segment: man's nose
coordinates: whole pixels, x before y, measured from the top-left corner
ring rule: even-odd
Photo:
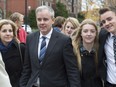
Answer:
[[[41,22],[41,24],[44,23],[44,20],[41,20],[40,24]]]

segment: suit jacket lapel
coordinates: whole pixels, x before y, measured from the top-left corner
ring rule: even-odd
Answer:
[[[44,64],[47,59],[48,56],[52,53],[52,49],[53,49],[56,43],[59,36],[57,33],[59,33],[53,30],[49,43],[47,49],[45,56],[45,57],[42,62],[42,66]]]
[[[35,64],[39,64],[38,54],[38,50],[39,38],[40,34],[41,33],[37,32],[34,37],[36,39],[32,42],[35,44],[33,44],[35,49],[34,52],[36,54],[32,55],[35,57]]]
[[[103,41],[104,46],[105,44],[107,39],[110,33],[108,32],[107,31],[104,35],[104,38],[102,39]]]
[[[102,35],[103,36],[99,37],[100,41],[99,50],[99,55],[101,59],[104,53],[104,47],[107,39],[110,33],[106,31],[103,30]]]

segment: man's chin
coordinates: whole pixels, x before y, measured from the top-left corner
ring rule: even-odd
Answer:
[[[114,30],[106,30],[109,32],[113,34],[114,32]]]
[[[45,35],[47,34],[47,31],[41,31],[42,34]]]

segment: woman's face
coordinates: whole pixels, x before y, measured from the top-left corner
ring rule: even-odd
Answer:
[[[87,24],[83,25],[81,33],[82,38],[83,42],[83,43],[90,44],[94,43],[95,38],[96,36],[96,32],[97,32],[94,26],[90,24]]]
[[[67,22],[66,27],[65,25],[65,30],[64,31],[66,35],[71,36],[71,35],[74,31],[75,29],[71,22]]]
[[[14,35],[13,34],[13,30],[11,25],[10,24],[6,24],[2,26],[0,30],[0,38],[2,42],[4,45],[8,45],[9,42],[12,41]]]

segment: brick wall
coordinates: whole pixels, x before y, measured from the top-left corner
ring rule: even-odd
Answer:
[[[15,12],[19,12],[23,14],[25,14],[25,0],[6,0],[6,6],[5,8],[4,5],[5,7],[4,2],[5,1],[0,1],[0,8],[3,12],[3,16],[4,14],[4,9],[6,8],[6,16],[7,18],[11,13]],[[31,7],[30,10],[35,9],[36,9],[36,8],[39,4],[39,0],[27,0],[27,12],[28,14],[29,8],[28,7]]]

